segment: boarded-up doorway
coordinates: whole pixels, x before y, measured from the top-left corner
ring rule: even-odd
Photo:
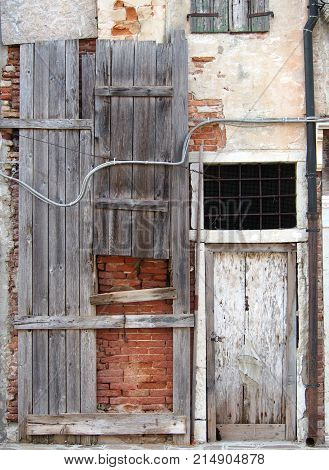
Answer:
[[[295,439],[296,374],[296,261],[293,247],[285,246],[242,248],[232,246],[208,251],[207,267],[208,339],[207,345],[208,389],[208,425],[209,437],[217,435],[217,439],[250,440],[274,439],[276,440]]]

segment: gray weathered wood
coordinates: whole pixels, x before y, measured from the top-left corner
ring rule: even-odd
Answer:
[[[164,212],[168,212],[169,208],[169,204],[168,201],[160,201],[162,200],[154,201],[147,201],[130,199],[126,200],[118,199],[100,199],[95,202],[95,208],[109,209],[135,211],[143,211]]]
[[[228,4],[229,0],[192,0],[191,5],[191,13],[214,13],[219,15],[219,17],[190,17],[191,33],[207,33],[228,32],[228,15],[229,9]]]
[[[171,299],[176,299],[177,297],[176,289],[171,287],[167,287],[165,288],[160,288],[148,289],[114,292],[109,293],[92,295],[90,299],[91,304],[96,305],[107,305],[115,303],[130,303],[148,301],[162,300]]]
[[[172,100],[169,98],[156,98],[156,122],[155,127],[156,136],[155,161],[172,161],[171,134],[171,112]],[[170,222],[170,214],[154,214],[154,258],[163,259],[169,259]],[[172,82],[172,44],[159,44],[157,47],[157,68],[156,79],[158,85],[170,85]],[[170,172],[168,167],[161,166],[155,168],[155,190],[154,197],[158,203],[169,199],[170,194]]]
[[[111,102],[111,119],[112,123],[111,132],[111,137],[112,159],[128,160],[129,161],[133,159],[133,135],[134,101],[132,97],[112,97]],[[131,212],[116,210],[109,211],[109,234],[110,246],[109,251],[111,254],[131,256],[131,247],[132,217]],[[127,88],[133,86],[134,68],[134,43],[129,41],[115,41],[112,46],[112,85],[117,86],[121,85]],[[121,166],[110,169],[110,198],[120,200],[132,198],[132,177],[133,171],[131,166]]]
[[[210,340],[215,330],[214,307],[215,292],[214,289],[214,258],[212,253],[207,249],[205,258],[206,268],[206,278],[205,282],[206,286],[206,324],[207,352],[206,350],[207,358],[207,420],[208,442],[216,442],[216,391],[215,368],[215,344]]]
[[[268,440],[282,441],[285,440],[285,424],[262,424],[246,424],[234,425],[226,424],[224,425],[218,425],[217,427],[221,437],[221,439],[237,441]]]
[[[55,316],[51,317],[47,316],[43,317],[17,317],[14,323],[17,330],[79,330],[86,330],[126,328],[171,328],[175,327],[184,328],[189,328],[194,326],[194,315],[137,315],[129,314],[128,316],[120,315],[98,316],[67,316],[63,317]]]
[[[31,195],[20,189],[19,194],[19,256],[18,279],[18,310],[21,315],[32,315],[32,309],[32,199]],[[18,332],[18,407],[19,439],[26,439],[25,422],[27,414],[32,413],[32,332]],[[21,45],[20,54],[20,118],[33,118],[33,100],[34,64],[34,45],[30,44]],[[20,178],[29,185],[33,184],[33,131],[20,131],[19,151],[20,169]]]
[[[249,0],[229,0],[229,20],[230,18],[229,30],[232,32],[248,32],[250,29],[250,24],[248,16],[249,10]]]
[[[65,310],[67,316],[79,316],[80,302],[79,294],[80,290],[80,249],[79,225],[80,207],[76,206],[66,210],[66,218],[65,237],[66,241],[65,274],[66,301]],[[67,400],[66,411],[70,413],[80,412],[80,331],[66,331],[66,386]],[[71,119],[79,117],[79,41],[66,41],[66,117]],[[79,192],[80,188],[80,131],[66,131],[66,192],[66,200],[73,200]],[[82,159],[89,159],[89,156],[83,155]]]
[[[187,162],[185,167],[177,167],[171,170],[171,245],[172,267],[172,285],[177,289],[177,298],[173,304],[174,314],[188,314],[190,310],[190,283],[189,236],[189,196]],[[175,90],[172,107],[172,129],[173,161],[180,161],[183,144],[188,128],[188,106],[187,101],[188,89],[187,44],[184,31],[176,31],[172,33],[173,55],[173,86]],[[175,414],[187,416],[187,428],[185,436],[175,438],[175,444],[188,444],[190,440],[190,331],[177,328],[173,332],[174,364],[174,375],[173,408]]]
[[[43,119],[23,118],[18,119],[4,118],[0,120],[0,128],[10,129],[8,128],[27,129],[60,130],[70,129],[74,130],[85,129],[91,129],[93,123],[89,120],[77,119]]]
[[[162,434],[186,434],[186,417],[169,414],[144,413],[140,414],[134,413],[106,413],[96,413],[94,414],[70,414],[58,416],[28,416],[27,429],[27,433],[31,435],[45,435],[49,434],[76,435],[139,435]]]
[[[49,315],[65,315],[66,298],[65,283],[65,209],[50,206],[49,208],[48,235],[46,228],[42,229],[45,235],[49,237],[48,259],[49,265]],[[66,388],[66,343],[65,331],[51,331],[49,335],[49,382],[49,414],[59,414],[66,411],[66,393],[62,393]],[[65,100],[66,94],[65,71],[65,41],[51,41],[49,45],[50,64],[49,73],[49,99],[48,114],[50,118],[65,118]],[[49,198],[63,202],[65,198],[65,154],[65,130],[50,130],[49,135]]]
[[[143,161],[145,160],[150,161],[155,159],[155,98],[150,98],[134,98],[134,126],[133,149],[133,159]],[[154,244],[154,215],[152,212],[138,213],[132,213],[132,256],[143,258],[153,258],[154,252],[153,248]],[[137,42],[135,46],[135,62],[134,85],[140,86],[149,85],[153,86],[156,82],[156,43],[150,41],[146,42]],[[133,169],[133,199],[154,199],[154,166],[146,167],[135,166]]]
[[[108,101],[105,101],[103,97],[95,96],[95,103],[95,165],[98,165],[111,159],[111,126],[110,105]],[[96,43],[96,87],[107,86],[111,85],[111,56],[110,41],[106,40],[98,40]],[[94,236],[96,243],[93,251],[97,254],[109,253],[109,213],[100,209],[95,209],[94,218]],[[109,197],[109,170],[105,169],[95,174],[94,181],[94,195],[95,199]]]
[[[218,13],[219,13],[219,18],[214,18],[213,23],[213,32],[228,32],[229,28],[229,10],[228,1],[230,0],[213,0],[213,12]]]
[[[34,198],[33,203],[33,308],[33,315],[49,314],[48,255],[48,206]],[[40,414],[48,413],[49,409],[48,393],[49,385],[48,379],[49,375],[48,362],[48,332],[34,331],[33,336],[33,413]],[[48,119],[49,87],[49,43],[36,43],[35,48],[34,93],[34,117],[38,119]],[[42,130],[35,130],[34,135],[35,140],[34,145],[34,188],[43,194],[48,195],[48,131]]]
[[[296,328],[296,293],[297,289],[296,282],[296,253],[291,251],[288,255],[288,276],[287,299],[287,309],[286,354],[286,371],[287,383],[284,392],[286,399],[286,439],[292,441],[296,439],[296,424],[297,402],[296,389],[297,377],[296,346],[297,348],[296,337],[297,333]]]
[[[252,18],[250,22],[251,26],[251,31],[256,32],[265,32],[269,31],[270,25],[270,17],[268,16],[264,16],[262,17],[258,17]],[[251,0],[251,9],[250,13],[259,13],[268,12],[269,10],[269,0]]]
[[[173,88],[169,86],[154,86],[150,87],[144,86],[121,87],[117,86],[112,86],[110,87],[100,87],[96,88],[95,92],[96,96],[122,97],[169,97],[173,96]],[[115,44],[113,44],[113,48],[115,48]],[[128,56],[125,56],[126,61]]]
[[[95,316],[96,312],[94,307],[90,305],[89,299],[95,289],[93,246],[93,228],[94,224],[93,207],[93,189],[89,188],[83,203],[80,204],[80,312],[91,317]],[[82,330],[81,335],[81,413],[96,412],[96,331]],[[81,109],[82,117],[92,119],[94,115],[94,92],[96,77],[96,66],[94,54],[87,54],[82,56],[81,65],[81,82],[82,96]],[[93,139],[93,133],[83,130],[80,134],[80,185],[85,175],[92,169],[95,162],[92,156],[94,152]],[[89,438],[83,438],[81,443],[85,445],[89,444],[94,441]]]

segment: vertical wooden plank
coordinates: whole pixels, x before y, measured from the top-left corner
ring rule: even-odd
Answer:
[[[270,19],[269,15],[264,17],[260,17],[252,18],[250,22],[251,26],[251,31],[256,32],[265,32],[269,31],[270,25]],[[250,13],[261,13],[269,11],[269,0],[251,0],[251,9]]]
[[[170,162],[172,159],[171,136],[171,112],[172,98],[156,98],[156,144],[155,157],[156,161],[166,161]],[[156,213],[154,216],[154,258],[165,259],[169,258],[170,220],[169,213]],[[157,69],[156,84],[160,86],[168,86],[172,84],[172,44],[159,44],[157,47]],[[155,168],[155,191],[154,198],[161,200],[169,200],[170,190],[169,171],[168,167],[161,166]]]
[[[80,231],[80,205],[66,209],[66,315],[79,315],[80,303]],[[80,398],[80,331],[66,331],[66,379],[67,413],[77,413],[81,411]],[[66,41],[66,118],[79,118],[79,45],[77,40]],[[65,173],[66,181],[66,201],[72,201],[80,191],[80,135],[79,131],[66,131],[66,169]],[[70,443],[78,443],[79,439],[75,437],[69,437]]]
[[[111,131],[110,100],[100,96],[95,96],[95,164],[96,166],[111,159]],[[111,67],[111,43],[107,40],[98,40],[96,43],[96,87],[109,86],[111,81],[110,75]],[[109,212],[102,209],[95,209],[95,239],[97,243],[94,249],[96,254],[102,254],[109,253]],[[104,170],[96,173],[94,178],[95,198],[96,199],[109,197],[109,169]]]
[[[32,314],[32,196],[24,190],[25,189],[20,188],[19,193],[19,256],[18,279],[18,315],[24,316]],[[32,412],[32,332],[19,332],[18,333],[18,409],[19,439],[26,440],[25,423],[26,415]],[[34,70],[34,44],[25,44],[20,47],[20,118],[33,118],[33,102],[34,96],[33,92]],[[20,175],[21,180],[33,186],[33,130],[21,130],[19,143]]]
[[[33,198],[33,296],[33,315],[48,315],[49,311],[48,301],[49,297],[48,272],[48,206],[35,198]],[[35,331],[33,335],[33,414],[49,414],[48,401],[48,331]],[[34,118],[39,119],[48,118],[49,85],[49,43],[35,43],[34,91]],[[34,131],[35,140],[34,145],[34,188],[43,194],[48,196],[48,131]],[[46,437],[43,442],[47,441]]]
[[[287,330],[286,334],[287,338],[286,351],[286,367],[287,383],[284,392],[286,396],[286,439],[291,441],[296,439],[296,421],[297,399],[296,392],[297,388],[296,384],[297,380],[296,351],[296,298],[296,252],[288,252],[288,270],[287,315]]]
[[[229,19],[230,20],[229,29],[231,32],[248,32],[250,29],[248,16],[249,10],[249,0],[229,0]]]
[[[206,275],[205,279],[206,291],[205,295],[206,311],[206,338],[207,342],[206,346],[207,364],[207,422],[208,442],[216,442],[216,393],[215,346],[211,339],[215,327],[214,324],[215,320],[214,315],[214,254],[207,249],[205,257],[206,268],[205,275]]]
[[[240,376],[239,365],[239,358],[245,342],[245,255],[241,253],[214,253],[214,271],[213,294],[210,293],[212,285],[206,295],[214,295],[214,327],[210,334],[214,334],[216,340],[210,348],[214,348],[215,375],[216,379],[215,385],[216,403],[216,416],[211,419],[216,419],[216,424],[237,424],[242,423],[243,411],[243,383]]]
[[[133,160],[147,161],[154,160],[155,156],[155,98],[134,98],[134,123],[133,146]],[[132,257],[153,258],[154,230],[154,216],[153,212],[136,212],[132,214]],[[146,42],[137,42],[135,45],[135,60],[134,85],[155,85],[156,79],[156,43],[150,41]],[[144,167],[135,165],[133,168],[133,199],[154,199],[154,166]]]
[[[248,307],[246,311],[246,330],[245,345],[239,354],[239,369],[244,385],[244,399],[243,422],[250,424],[285,424],[285,399],[283,391],[284,382],[283,371],[286,345],[287,273],[287,253],[247,253],[246,258],[246,298]]]
[[[229,0],[213,0],[213,12],[219,14],[219,18],[214,18],[213,28],[213,32],[227,32],[229,29]]]
[[[80,205],[80,312],[84,315],[94,316],[96,314],[95,307],[90,304],[90,296],[94,291],[95,286],[94,271],[93,242],[93,227],[94,223],[93,212],[93,189],[91,185],[88,189],[83,201]],[[88,413],[96,411],[96,334],[95,330],[81,330],[81,413]],[[93,119],[94,115],[94,105],[95,71],[95,54],[82,55],[81,72],[82,102],[82,118]],[[80,182],[93,167],[94,161],[92,154],[94,153],[93,142],[93,134],[89,131],[81,131],[80,136]],[[81,441],[85,445],[91,443],[92,439],[89,437],[83,437]]]
[[[189,230],[189,208],[188,165],[187,160],[183,166],[172,168],[171,175],[171,236],[172,282],[177,291],[177,298],[173,304],[174,314],[187,314],[190,310],[190,287]],[[180,161],[184,140],[188,130],[188,116],[187,103],[188,89],[187,44],[184,31],[174,31],[172,35],[173,53],[173,82],[174,92],[172,108],[172,131],[173,161]],[[173,408],[175,413],[186,416],[187,420],[187,435],[173,437],[176,444],[185,444],[190,443],[190,332],[185,329],[175,328],[173,335],[173,359],[174,375]]]
[[[214,23],[213,18],[207,17],[191,17],[190,21],[191,25],[191,31],[194,33],[208,33],[213,31],[213,25]],[[212,11],[213,0],[191,0],[191,13],[211,13]]]
[[[49,206],[49,316],[61,316],[65,314],[65,209]],[[66,365],[65,330],[49,331],[49,414],[56,414],[66,413]],[[65,41],[50,41],[49,46],[49,56],[50,60],[49,75],[49,101],[48,118],[65,118]],[[64,203],[65,197],[65,131],[49,131],[49,198]],[[45,233],[45,227],[41,230]]]
[[[121,97],[113,97],[111,100],[111,151],[112,159],[123,160],[132,160],[133,156],[133,134],[134,102],[133,98]],[[133,86],[134,76],[134,43],[131,41],[114,41],[112,45],[112,72],[111,74],[112,86],[120,86],[129,87]],[[111,254],[131,256],[132,216],[130,211],[123,211],[113,210],[109,212],[109,235],[110,245],[109,250]],[[110,170],[110,198],[115,199],[131,199],[132,193],[132,168],[129,166],[119,166]]]

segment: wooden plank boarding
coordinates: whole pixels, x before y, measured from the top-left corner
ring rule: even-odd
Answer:
[[[111,159],[111,122],[110,107],[109,103],[105,101],[103,97],[95,96],[95,165],[99,165]],[[106,40],[96,41],[96,87],[109,86],[111,81],[110,75],[111,71],[110,41]],[[96,208],[94,216],[95,220],[94,228],[95,232],[94,237],[98,244],[94,248],[94,254],[109,253],[109,214],[105,211]],[[109,198],[109,170],[105,169],[95,174],[94,179],[94,198]]]
[[[217,427],[219,432],[222,439],[237,441],[264,440],[285,441],[285,424],[244,424],[235,425],[225,424],[223,425],[218,425]]]
[[[90,129],[90,131],[92,127],[92,123],[90,120],[76,119],[41,119],[25,118],[16,119],[8,118],[0,119],[0,129],[2,128],[9,129],[7,128],[28,129],[59,130],[70,130]]]
[[[251,31],[256,32],[265,32],[269,31],[270,23],[270,16],[261,16],[259,17],[251,18],[250,22],[251,26]],[[251,0],[251,9],[250,13],[263,13],[269,11],[269,0]]]
[[[134,98],[134,122],[133,145],[133,160],[146,161],[152,161],[155,157],[155,98],[151,97],[147,99],[143,98]],[[153,258],[154,252],[154,215],[152,212],[138,213],[134,212],[132,215],[132,256],[143,258]],[[150,41],[146,42],[137,42],[135,45],[135,59],[134,86],[155,85],[156,79],[156,43]],[[135,165],[133,168],[133,198],[138,199],[154,199],[154,179],[155,171],[154,166],[144,167]]]
[[[172,300],[177,298],[177,293],[175,288],[167,287],[169,288],[158,288],[137,290],[114,292],[102,294],[95,294],[90,297],[90,301],[92,305],[107,305],[117,303],[124,303],[139,302],[161,300],[165,300],[167,299]]]
[[[249,0],[230,0],[229,3],[229,7],[230,21],[229,30],[233,32],[249,32],[249,21],[248,17],[249,9]]]
[[[80,315],[82,311],[92,318],[96,315],[95,307],[90,304],[89,299],[95,288],[93,245],[93,234],[94,218],[92,209],[93,205],[93,191],[90,187],[83,202],[80,207]],[[96,332],[89,330],[81,330],[81,343],[80,347],[81,355],[81,412],[86,413],[95,412],[97,404],[96,391]],[[82,116],[91,119],[94,115],[94,91],[96,79],[96,63],[94,54],[86,54],[82,56],[81,69],[81,81],[82,97],[81,110]],[[94,160],[92,156],[94,152],[93,138],[93,134],[87,131],[80,132],[80,149],[81,153],[80,162],[80,184],[87,173],[93,168]],[[95,439],[88,437],[81,437],[81,444],[88,445],[92,443]]]
[[[111,111],[111,140],[112,158],[129,161],[133,159],[133,135],[134,101],[132,97],[112,97],[110,105]],[[132,222],[131,211],[111,210],[109,213],[109,254],[131,256]],[[133,86],[134,66],[134,43],[130,41],[115,41],[112,45],[112,86],[120,85],[128,87]],[[112,167],[110,171],[110,189],[109,195],[111,199],[124,200],[128,199],[132,197],[132,166],[124,166]]]
[[[194,315],[159,315],[136,315],[130,314],[127,316],[123,315],[97,316],[70,316],[60,317],[56,316],[50,317],[18,317],[14,322],[16,329],[21,330],[81,330],[86,329],[90,330],[103,329],[119,329],[123,328],[127,329],[142,328],[171,328],[175,327],[184,328],[189,328],[194,326]]]
[[[123,200],[121,199],[100,199],[94,202],[96,208],[108,209],[132,211],[141,211],[164,212],[169,212],[169,205],[168,201],[162,201],[160,200],[156,201],[152,201],[132,199]],[[112,168],[112,172],[117,169]]]
[[[33,281],[33,315],[41,315],[42,311],[48,316],[49,310],[48,257],[48,228],[48,210],[48,206],[33,197],[33,271],[32,275]],[[33,337],[33,413],[40,414],[47,414],[49,410],[48,392],[49,388],[48,337],[48,331],[34,331]],[[35,47],[34,80],[34,117],[41,119],[48,118],[49,88],[49,43],[36,43]],[[44,194],[48,196],[48,130],[34,131],[34,176],[34,188]],[[41,442],[48,442],[47,437]]]
[[[172,285],[177,289],[177,298],[173,304],[174,314],[188,314],[190,310],[190,280],[189,275],[190,271],[189,248],[189,213],[188,166],[187,161],[185,167],[178,167],[171,169],[171,246],[172,268]],[[173,84],[175,91],[172,108],[172,127],[173,161],[180,161],[183,144],[188,128],[188,117],[187,104],[188,88],[187,79],[188,75],[187,64],[187,43],[183,31],[174,31],[172,35],[173,53]],[[173,406],[175,414],[187,416],[187,428],[185,436],[174,437],[175,444],[188,444],[190,440],[190,332],[184,329],[174,328],[173,338],[174,358],[173,356],[174,377]]]
[[[169,86],[154,86],[150,87],[144,86],[121,87],[112,86],[108,87],[100,87],[96,88],[95,93],[96,96],[122,97],[173,97],[173,88]],[[126,61],[128,56],[125,56]],[[112,46],[115,47],[115,44]]]
[[[135,435],[166,434],[186,434],[186,417],[182,416],[178,416],[171,413],[163,413],[159,414],[155,413],[96,413],[94,414],[71,414],[56,416],[28,416],[27,427],[27,433],[31,435],[57,434],[86,435]]]
[[[18,279],[18,310],[21,315],[32,315],[32,308],[32,237],[32,196],[20,188],[19,193],[19,256]],[[27,414],[32,413],[32,332],[18,332],[18,423],[19,439],[26,439],[25,422]],[[21,45],[20,54],[20,117],[25,118],[33,118],[33,111],[34,55],[34,45],[30,44]],[[33,131],[27,130],[21,130],[19,144],[20,178],[29,185],[33,184]]]

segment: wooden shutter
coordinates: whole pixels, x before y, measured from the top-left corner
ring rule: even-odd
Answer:
[[[218,14],[218,17],[198,16],[199,17],[190,16],[191,33],[203,33],[234,32],[265,32],[269,30],[269,16],[250,17],[251,14],[265,13],[269,11],[269,0],[191,0],[191,14]]]
[[[191,31],[193,33],[209,33],[228,32],[228,11],[229,13],[228,4],[229,0],[192,0],[191,5],[191,13],[194,14],[195,13],[200,14],[204,13],[209,14],[214,13],[219,15],[219,17],[190,17]]]

